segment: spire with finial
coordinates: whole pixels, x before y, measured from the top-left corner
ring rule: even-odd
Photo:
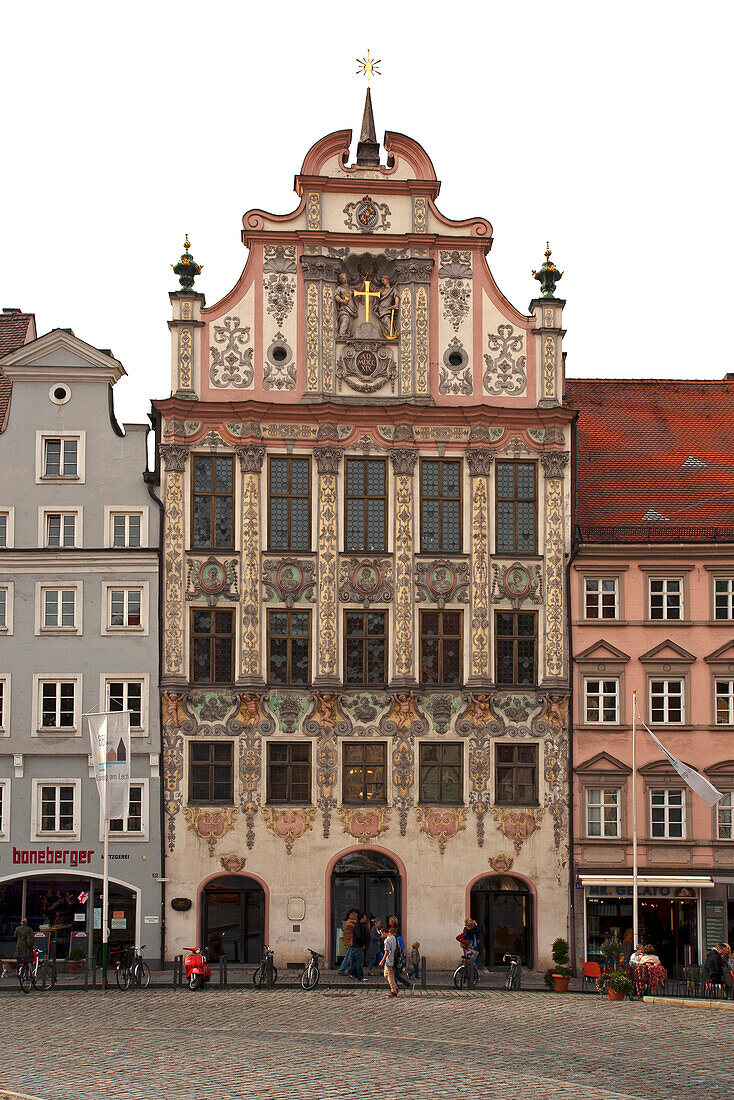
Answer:
[[[368,84],[365,102],[360,138],[357,149],[357,166],[370,168],[379,167],[380,161],[380,147],[377,141],[371,98],[370,80],[373,75],[382,75],[377,67],[381,62],[370,57],[370,53],[368,49],[366,59],[357,59],[360,66],[356,73],[366,75]]]
[[[184,244],[184,253],[181,254],[179,261],[176,265],[171,265],[175,274],[179,276],[179,280],[181,287],[185,290],[193,290],[195,277],[201,273],[202,269],[202,265],[198,265],[192,256],[189,255],[190,241],[186,233]]]
[[[555,294],[556,285],[563,276],[563,272],[559,272],[551,260],[551,252],[548,241],[544,252],[545,261],[541,266],[539,270],[533,270],[532,275],[540,283],[543,298],[554,298]]]

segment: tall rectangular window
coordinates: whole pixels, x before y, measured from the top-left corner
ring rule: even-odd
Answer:
[[[192,631],[191,636],[191,680],[196,683],[232,683],[234,679],[233,655],[234,651],[234,612],[230,610],[204,610],[196,609],[191,612]]]
[[[650,680],[650,722],[655,723],[682,723],[684,719],[684,681],[679,679]]]
[[[5,681],[0,678],[0,730],[4,730],[6,723],[6,698]]]
[[[670,839],[685,839],[685,798],[684,791],[680,789],[659,789],[650,791],[651,833],[651,838]]]
[[[0,629],[6,629],[8,621],[7,614],[7,588],[0,588]]]
[[[343,741],[342,802],[352,804],[367,802],[386,802],[386,747],[385,742],[363,741]]]
[[[349,684],[384,684],[386,680],[386,613],[382,611],[363,611],[357,612],[347,611],[345,615],[345,682]]]
[[[597,578],[585,577],[584,582],[584,615],[586,619],[618,619],[618,578]]]
[[[463,746],[461,742],[425,742],[420,744],[420,760],[419,793],[420,801],[424,803],[450,803],[457,804],[463,802],[462,759],[463,755]]]
[[[272,741],[268,743],[267,756],[267,802],[296,803],[311,803],[311,743],[307,741],[303,742],[288,742]]]
[[[501,462],[496,463],[496,508],[497,554],[534,554],[536,550],[536,464],[531,462]]]
[[[141,590],[136,588],[127,589],[109,588],[109,627],[138,628],[142,625],[141,614],[142,594]]]
[[[6,548],[8,545],[9,517],[7,512],[0,512],[0,548]]]
[[[350,551],[369,552],[386,550],[386,503],[387,499],[386,476],[386,463],[384,459],[347,458],[345,491],[346,513],[346,527],[345,550]]]
[[[46,546],[51,548],[72,547],[76,546],[76,513],[61,513],[49,512],[45,516]]]
[[[131,783],[129,790],[128,812],[124,819],[113,819],[109,821],[110,833],[139,834],[143,833],[143,811],[144,789],[142,785]]]
[[[193,457],[192,526],[192,548],[197,549],[234,549],[234,460],[232,456],[197,455]]]
[[[715,616],[716,620],[730,620],[734,618],[734,578],[715,578]]]
[[[729,841],[734,840],[734,793],[730,791],[725,793],[720,801],[716,804],[717,824],[717,840]]]
[[[43,476],[48,478],[61,477],[78,477],[78,439],[66,438],[44,438],[44,453]]]
[[[141,515],[137,513],[113,513],[111,518],[112,526],[112,547],[117,548],[139,548],[141,544]]]
[[[586,789],[586,833],[588,838],[620,838],[620,792],[619,788],[599,789]]]
[[[202,742],[194,740],[190,741],[189,761],[189,803],[231,804],[234,799],[233,772],[233,743],[229,741]]]
[[[442,460],[422,459],[421,464],[421,552],[462,552],[461,524],[461,462],[457,460]]]
[[[66,681],[41,681],[41,725],[42,729],[55,730],[75,727],[75,683]]]
[[[310,616],[308,611],[282,611],[270,610],[268,616],[269,678],[272,683],[281,684],[306,684],[309,680],[310,631]]]
[[[143,701],[143,685],[141,681],[121,681],[115,680],[107,682],[107,707],[112,712],[119,712],[128,711],[130,715],[130,726],[132,730],[140,730],[143,725],[142,705]]]
[[[270,550],[287,551],[308,551],[311,547],[310,466],[310,459],[303,457],[277,457],[269,458],[269,521],[268,544]]]
[[[616,678],[607,680],[597,679],[588,679],[584,680],[585,700],[585,722],[590,723],[617,723],[619,710],[619,682]]]
[[[681,578],[650,578],[649,583],[650,619],[657,620],[680,620],[683,616],[682,610],[683,584]]]
[[[74,803],[75,789],[74,785],[50,784],[40,786],[40,833],[71,833],[75,832],[74,811]]]
[[[520,686],[533,685],[536,681],[536,637],[537,617],[534,613],[512,612],[497,612],[495,622],[496,674],[497,683]]]
[[[75,603],[76,589],[43,589],[43,628],[73,628],[75,624]]]
[[[462,674],[462,612],[432,611],[420,611],[421,639],[421,679],[423,683],[447,685],[460,684]]]
[[[495,801],[499,804],[516,804],[523,805],[538,804],[538,746],[534,744],[519,744],[513,745],[498,743],[496,747],[496,784]]]
[[[734,725],[734,680],[730,679],[722,680],[717,679],[715,685],[716,725]]]

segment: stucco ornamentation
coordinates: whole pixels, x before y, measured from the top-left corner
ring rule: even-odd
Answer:
[[[181,445],[165,444],[160,446],[160,452],[166,467],[164,500],[166,512],[166,551],[163,561],[163,617],[164,621],[163,662],[163,678],[184,680],[186,676],[184,665],[184,505],[183,473],[189,448]]]
[[[474,462],[470,463],[471,483],[471,625],[472,629],[471,646],[471,678],[476,681],[488,681],[490,676],[489,622],[489,578],[488,574],[489,546],[488,478],[482,473],[486,465],[481,460],[481,452],[467,452],[472,455]]]
[[[540,459],[546,478],[563,478],[565,470],[569,460],[569,456],[568,452],[556,451],[551,451],[541,454]]]
[[[242,680],[261,683],[260,618],[260,472],[265,451],[264,447],[249,444],[237,448],[243,473],[242,480],[242,523],[241,534],[242,556],[242,598],[240,608],[241,622],[240,653],[240,664]]]
[[[488,858],[488,862],[494,872],[499,875],[505,875],[512,869],[514,858],[499,852],[496,856]]]
[[[439,280],[439,291],[444,301],[444,317],[452,326],[456,333],[468,314],[470,307],[472,270],[471,263],[471,253],[467,251],[440,251]]]
[[[254,376],[253,361],[254,348],[250,347],[250,327],[241,328],[240,318],[235,316],[227,316],[221,325],[213,325],[213,338],[218,347],[211,345],[210,380],[213,385],[220,388],[230,386],[238,388],[247,388],[252,385]]]
[[[398,681],[407,682],[414,680],[414,606],[413,573],[413,472],[418,453],[405,447],[391,452],[390,456],[396,476],[395,485],[395,677]]]
[[[186,467],[186,463],[189,453],[189,446],[181,444],[160,444],[159,451],[167,473],[183,473]]]
[[[233,852],[222,854],[219,861],[221,868],[230,874],[235,874],[239,873],[244,869],[246,862],[246,857],[241,857]]]
[[[323,693],[317,691],[314,703],[303,723],[304,734],[317,736],[316,762],[318,791],[317,806],[322,815],[323,837],[328,838],[330,834],[331,816],[337,804],[336,796],[338,747],[337,737],[349,735],[351,728],[351,720],[341,710],[339,696],[335,693]]]
[[[319,288],[317,282],[312,281],[308,283],[306,294],[306,319],[305,334],[306,356],[306,392],[316,392],[318,388],[319,336]]]
[[[307,213],[307,228],[310,230],[319,230],[321,227],[321,194],[317,191],[308,191],[306,207]]]
[[[493,600],[504,599],[509,600],[514,608],[519,608],[524,603],[542,604],[543,599],[542,569],[538,564],[527,566],[517,562],[507,565],[502,565],[492,562],[492,569],[493,573],[491,594]]]
[[[420,396],[429,395],[429,347],[428,324],[428,293],[425,286],[418,286],[415,297],[415,353],[416,375],[416,393]]]
[[[523,844],[540,826],[541,820],[545,812],[544,807],[518,811],[505,808],[492,807],[490,811],[495,821],[499,831],[514,843],[516,854],[519,855]]]
[[[391,215],[390,209],[386,203],[378,203],[371,199],[369,195],[365,195],[361,200],[347,203],[343,211],[346,216],[344,223],[347,229],[370,234],[380,230],[387,231],[392,224],[388,219]]]
[[[305,560],[301,561],[291,557],[273,559],[263,559],[263,587],[266,600],[284,603],[286,607],[293,607],[296,603],[308,601],[313,603],[316,584],[314,561]]]
[[[428,724],[425,718],[420,715],[413,692],[403,692],[394,694],[391,710],[380,721],[380,733],[393,737],[392,760],[392,783],[394,792],[393,803],[399,814],[401,836],[406,836],[409,809],[413,804],[413,796],[415,761],[415,737],[428,731]]]
[[[188,828],[192,831],[201,839],[206,841],[210,857],[213,857],[216,844],[233,828],[239,812],[238,808],[224,808],[216,810],[204,809],[197,807],[185,807],[183,812]]]
[[[314,449],[314,454],[319,472],[318,519],[318,545],[317,568],[318,577],[317,604],[318,633],[317,676],[320,682],[335,683],[337,679],[338,662],[337,649],[337,534],[338,522],[337,499],[337,476],[342,453],[340,448],[327,446]]]
[[[547,401],[553,400],[556,396],[556,339],[551,335],[545,335],[543,343],[543,398]]]
[[[267,299],[267,310],[274,318],[276,325],[280,328],[292,309],[296,285],[295,274],[297,270],[295,245],[265,245],[263,271],[265,277],[263,283]]]
[[[472,373],[469,364],[469,357],[462,343],[457,337],[453,337],[443,354],[442,362],[439,366],[439,393],[452,396],[463,395],[470,395],[473,391]]]
[[[364,810],[341,806],[337,812],[343,823],[343,832],[350,835],[360,842],[367,843],[375,839],[389,828],[392,811],[389,807],[377,807]]]
[[[214,607],[220,599],[235,601],[239,599],[237,577],[238,559],[224,559],[220,560],[211,556],[204,561],[188,558],[186,601],[205,599],[210,607]]]
[[[469,565],[466,561],[453,562],[447,559],[441,558],[431,561],[419,561],[415,568],[416,588],[419,601],[435,603],[442,610],[447,603],[467,603],[470,580]]]
[[[544,547],[545,567],[545,678],[561,679],[565,676],[566,664],[564,621],[564,519],[563,498],[563,472],[569,456],[561,451],[540,456],[545,473],[545,543]]]
[[[413,232],[418,233],[426,233],[427,229],[427,200],[425,196],[414,196],[413,201]]]
[[[305,833],[313,829],[313,821],[316,815],[316,811],[313,807],[290,810],[279,810],[272,807],[263,807],[262,812],[268,829],[285,842],[286,849],[288,856],[292,854],[295,841],[302,837]]]
[[[484,389],[487,394],[495,396],[503,394],[514,396],[523,393],[526,387],[526,355],[512,355],[523,351],[524,337],[522,333],[515,333],[513,326],[509,324],[500,324],[496,334],[488,334],[488,345],[490,352],[496,352],[495,356],[485,353],[484,358],[486,366],[483,378]]]
[[[182,328],[179,333],[179,346],[178,350],[179,368],[179,388],[182,390],[190,390],[192,387],[192,333],[190,328]]]
[[[397,373],[397,367],[389,348],[378,340],[368,339],[353,339],[344,345],[342,352],[337,361],[336,376],[340,383],[344,383],[357,392],[372,393],[389,383],[394,383]]]
[[[266,352],[266,360],[263,366],[263,388],[267,390],[292,390],[296,388],[297,376],[296,365],[293,361],[293,351],[283,334],[279,330],[273,338]]]
[[[411,287],[405,287],[401,292],[400,310],[398,316],[400,328],[400,346],[399,353],[400,357],[399,372],[399,392],[404,395],[412,394],[413,386],[413,295]]]
[[[392,602],[393,596],[392,561],[388,558],[359,558],[349,559],[341,558],[339,568],[339,599],[346,603],[361,603],[366,610],[374,603]]]
[[[569,745],[568,718],[569,703],[568,697],[548,695],[545,700],[544,718],[547,728],[544,746],[544,775],[546,786],[545,805],[553,820],[554,840],[559,862],[559,875],[565,865],[564,851],[568,835],[568,817],[567,776]]]
[[[454,713],[460,708],[461,702],[459,697],[453,693],[436,693],[425,696],[422,702],[422,709],[429,717],[437,734],[442,735],[449,730]]]
[[[448,810],[414,806],[416,816],[420,824],[420,832],[437,841],[441,855],[444,855],[448,841],[466,828],[467,809],[465,807]]]

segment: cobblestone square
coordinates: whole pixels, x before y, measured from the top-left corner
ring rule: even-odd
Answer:
[[[734,1092],[734,1070],[728,1057],[734,1017],[728,1010],[633,1003],[614,1004],[595,996],[491,992],[461,994],[444,990],[386,1000],[381,990],[327,989],[308,994],[290,989],[268,991],[211,989],[195,995],[187,990],[153,989],[147,992],[56,992],[45,995],[2,992],[3,1027],[0,1039],[0,1088],[47,1100],[219,1100],[369,1097],[373,1100],[462,1100],[469,1097],[552,1098],[591,1100],[657,1100],[731,1097]]]

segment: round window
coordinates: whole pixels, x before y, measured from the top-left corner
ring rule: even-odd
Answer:
[[[453,367],[460,367],[463,363],[463,358],[461,354],[457,352],[450,352],[448,359],[449,364]]]
[[[57,404],[64,404],[71,398],[71,391],[67,384],[54,384],[49,391],[49,396],[52,401]]]
[[[277,346],[271,352],[272,358],[275,362],[282,363],[288,358],[288,352],[286,348],[282,346]]]

